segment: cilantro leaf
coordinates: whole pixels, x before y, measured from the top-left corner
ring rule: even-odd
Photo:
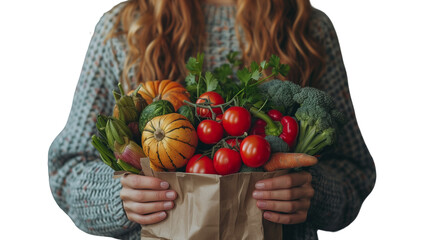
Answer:
[[[207,89],[206,90],[207,92],[212,91],[213,91],[217,88],[218,84],[218,80],[215,78],[211,72],[206,72],[204,80],[206,84]]]
[[[265,60],[260,63],[260,67],[264,70],[268,67],[268,65],[266,61]]]
[[[229,82],[229,75],[230,77],[233,73],[231,66],[228,64],[224,64],[219,67],[215,68],[213,72],[214,77],[221,83],[224,83]]]
[[[185,81],[186,86],[195,85],[197,84],[196,80],[196,76],[194,74],[190,73],[186,76]]]
[[[239,52],[235,51],[230,51],[232,52],[228,53],[226,57],[228,61],[231,64],[236,67],[241,65],[242,63],[242,61],[238,59]]]
[[[270,60],[269,58],[268,66],[274,68],[275,68],[280,65],[280,59],[279,57],[275,55],[271,55]]]
[[[287,76],[290,70],[290,66],[289,65],[281,64],[279,67],[278,71],[281,75],[286,76]]]
[[[288,65],[282,64],[280,63],[280,59],[278,56],[274,55],[272,55],[268,63],[268,67],[272,67],[272,73],[275,75],[282,74],[280,75],[286,76],[288,73],[290,69],[290,66]]]
[[[238,69],[236,76],[237,74],[237,78],[241,81],[244,86],[247,86],[252,77],[252,73],[246,68],[244,68],[239,70]]]
[[[256,70],[252,73],[251,78],[252,79],[253,79],[257,81],[259,80],[259,79],[262,75],[262,73],[258,70]]]
[[[195,57],[191,57],[189,58],[187,64],[186,62],[186,67],[189,71],[191,73],[195,75],[198,75],[202,72],[203,68],[204,55],[203,53],[201,54],[198,53],[196,59]]]

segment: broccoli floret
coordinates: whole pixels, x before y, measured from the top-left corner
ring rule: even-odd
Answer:
[[[269,142],[271,149],[271,153],[280,152],[287,152],[289,151],[289,147],[288,144],[279,137],[277,136],[268,135],[264,138]]]
[[[329,110],[333,109],[335,107],[334,102],[331,96],[329,96],[326,92],[310,87],[304,87],[298,93],[293,96],[293,100],[295,101],[302,106],[303,105],[317,105],[326,109]]]
[[[293,96],[301,91],[301,87],[300,86],[290,81],[284,81],[276,79],[262,83],[259,87],[260,92],[269,98],[269,104],[280,111],[285,115],[292,115],[295,111],[298,106],[298,104],[294,101]]]
[[[330,96],[324,92],[314,88],[308,87],[304,87],[302,91],[296,94],[293,99],[301,105],[296,111],[295,116],[299,122],[299,132],[297,144],[294,152],[300,152],[312,155],[319,154],[325,148],[334,144],[336,140],[337,130],[344,122],[344,118],[341,112],[335,109],[334,102]]]

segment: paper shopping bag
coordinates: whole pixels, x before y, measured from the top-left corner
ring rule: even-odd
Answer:
[[[168,211],[168,217],[160,223],[142,226],[141,239],[175,239],[179,240],[190,239],[201,240],[208,239],[212,240],[219,239],[233,240],[238,239],[265,239],[274,240],[282,238],[282,225],[268,221],[263,218],[263,213],[256,205],[256,200],[251,196],[256,182],[262,179],[270,178],[285,174],[287,170],[272,172],[252,172],[238,173],[224,176],[208,174],[198,174],[178,172],[154,172],[149,168],[148,159],[141,159],[144,175],[153,176],[165,180],[170,184],[170,188],[176,191],[178,195],[173,209]]]

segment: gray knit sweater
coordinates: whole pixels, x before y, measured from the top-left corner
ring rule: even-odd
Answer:
[[[119,4],[110,11],[104,14],[97,25],[88,49],[74,97],[71,111],[65,127],[53,142],[49,150],[49,168],[50,184],[53,196],[60,207],[71,218],[78,228],[90,234],[108,236],[124,239],[139,239],[140,226],[127,220],[119,194],[121,186],[119,181],[112,178],[113,171],[99,159],[96,151],[90,143],[91,136],[96,132],[95,124],[96,116],[100,113],[110,115],[114,102],[111,90],[115,88],[122,71],[127,51],[127,42],[122,36],[104,42],[106,35],[112,28],[123,4]],[[338,108],[346,114],[348,122],[340,138],[340,145],[334,154],[328,156],[310,170],[313,176],[313,185],[315,192],[309,212],[307,223],[285,226],[284,239],[317,239],[317,229],[334,231],[345,227],[355,219],[364,200],[371,191],[375,182],[375,169],[373,161],[364,143],[356,121],[348,87],[347,78],[336,34],[332,24],[327,16],[319,10],[313,10],[311,32],[323,45],[327,54],[327,70],[321,82],[322,88],[335,98]],[[235,7],[227,6],[205,5],[204,10],[206,17],[206,31],[209,36],[205,51],[205,65],[209,70],[226,62],[225,55],[232,50],[240,50],[234,31],[234,21]]]

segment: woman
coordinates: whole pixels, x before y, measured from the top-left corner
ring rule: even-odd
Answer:
[[[305,86],[314,86],[326,91],[335,98],[338,108],[345,113],[348,120],[343,133],[339,137],[339,147],[306,172],[288,174],[283,176],[258,182],[253,197],[257,199],[257,206],[263,210],[265,219],[283,224],[288,239],[317,239],[317,229],[334,231],[344,228],[355,219],[364,200],[371,191],[375,182],[375,166],[359,131],[349,93],[346,74],[334,28],[326,15],[310,6],[309,0],[256,0],[252,1],[188,0],[132,0],[120,4],[104,15],[97,25],[89,47],[76,91],[70,116],[65,128],[52,143],[49,153],[49,170],[52,193],[59,206],[67,213],[79,228],[91,234],[127,239],[139,239],[140,223],[145,225],[159,222],[166,218],[169,209],[173,208],[177,193],[169,189],[169,184],[158,179],[130,174],[119,181],[112,179],[112,170],[99,159],[95,150],[90,143],[90,138],[95,132],[95,120],[98,113],[110,114],[114,101],[110,90],[115,88],[119,78],[128,88],[134,88],[139,81],[170,78],[181,82],[186,75],[185,60],[199,52],[205,52],[205,67],[209,70],[226,62],[225,55],[231,51],[241,51],[244,63],[267,59],[272,54],[280,55],[282,63],[287,63],[292,67],[287,79]]]

